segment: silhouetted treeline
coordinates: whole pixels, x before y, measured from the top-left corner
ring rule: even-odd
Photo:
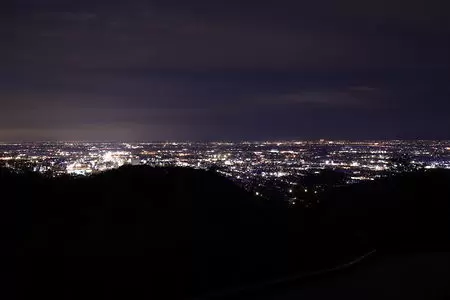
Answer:
[[[64,177],[48,178],[31,172],[18,175],[0,168],[0,188],[2,192],[1,215],[6,231],[2,252],[15,255],[14,280],[18,288],[16,292],[59,298],[102,297],[133,298],[138,295],[153,296],[160,298],[186,297],[204,294],[215,290],[278,277],[297,272],[329,267],[374,248],[381,248],[387,251],[405,248],[412,251],[442,248],[448,246],[450,222],[449,172],[442,171],[414,173],[346,187],[337,186],[321,196],[318,205],[307,209],[302,206],[292,207],[281,201],[256,197],[215,172],[180,168],[153,168],[144,166],[126,167],[83,178]],[[327,178],[336,182],[341,178]]]

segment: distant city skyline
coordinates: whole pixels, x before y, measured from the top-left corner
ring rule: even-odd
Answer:
[[[396,172],[400,167],[404,170],[450,169],[450,141],[341,141],[317,140],[313,141],[215,142],[143,142],[139,143],[127,142],[80,142],[0,143],[0,168],[6,168],[17,173],[33,171],[53,177],[67,174],[87,176],[128,165],[143,165],[155,167],[184,167],[207,170],[213,169],[259,196],[264,196],[266,187],[276,188],[283,199],[296,203],[297,199],[292,193],[298,179],[308,175],[314,176],[326,170],[332,170],[346,177],[345,183],[350,184],[362,181],[373,180]],[[320,190],[311,190],[310,193],[317,194]]]

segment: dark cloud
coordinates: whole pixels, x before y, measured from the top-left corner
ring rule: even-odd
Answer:
[[[445,1],[368,0],[268,1],[208,1],[204,0],[122,1],[17,0],[4,5],[0,13],[0,33],[4,47],[0,48],[0,129],[0,139],[96,139],[240,139],[340,137],[344,138],[395,137],[449,138],[449,96],[448,80],[450,73],[450,11]]]

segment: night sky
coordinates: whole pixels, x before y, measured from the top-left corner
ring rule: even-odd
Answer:
[[[133,141],[154,140],[190,140],[343,139],[450,139],[450,1],[378,0],[251,1],[179,0],[137,1],[75,0],[6,0],[0,7],[0,141],[47,140]]]

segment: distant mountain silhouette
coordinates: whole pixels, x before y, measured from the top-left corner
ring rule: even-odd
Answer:
[[[12,252],[16,258],[14,282],[18,283],[18,293],[30,292],[56,298],[78,298],[86,295],[109,298],[131,298],[142,294],[148,297],[178,298],[199,295],[218,289],[225,288],[334,265],[374,247],[398,249],[426,244],[437,248],[445,246],[449,237],[449,172],[416,173],[369,183],[331,189],[315,208],[290,207],[283,202],[256,197],[215,172],[180,168],[155,168],[144,166],[125,167],[84,178],[63,177],[47,178],[34,173],[16,174],[0,169],[0,188],[2,192],[1,217],[5,229],[3,253]]]

